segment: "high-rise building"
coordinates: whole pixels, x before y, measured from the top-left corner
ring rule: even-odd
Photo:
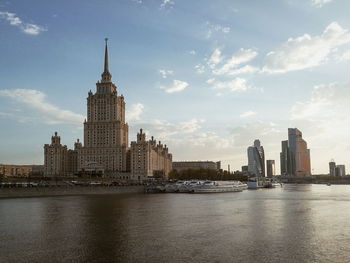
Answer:
[[[76,173],[91,173],[103,175],[109,175],[123,179],[135,179],[142,180],[156,173],[166,177],[172,168],[172,155],[168,152],[168,148],[161,144],[155,145],[155,140],[146,142],[144,133],[141,131],[136,142],[132,142],[130,149],[128,142],[128,125],[125,119],[125,103],[123,95],[118,95],[117,87],[112,81],[112,76],[109,71],[107,38],[106,40],[104,59],[104,69],[101,75],[101,80],[96,83],[96,92],[89,91],[87,99],[87,118],[84,122],[84,145],[78,139],[74,146],[74,150],[68,150],[66,145],[61,145],[60,138],[56,132],[52,139],[51,145],[45,144],[44,149],[45,168],[43,173],[47,176],[64,176]]]
[[[345,165],[337,165],[336,168],[336,176],[341,176],[341,177],[346,175],[345,169]]]
[[[261,145],[259,140],[255,140],[253,146],[248,147],[247,151],[248,157],[248,172],[253,175],[261,177],[265,177],[265,164],[264,149]]]
[[[281,159],[281,175],[304,176],[311,176],[310,150],[307,148],[307,144],[305,140],[303,140],[301,131],[295,128],[288,128],[288,141],[282,141],[282,150],[280,155]]]
[[[329,162],[329,175],[332,176],[336,176],[336,163],[334,161],[330,161],[332,162]]]
[[[267,177],[271,177],[270,178],[276,175],[275,168],[275,160],[268,160],[266,161],[267,173]]]

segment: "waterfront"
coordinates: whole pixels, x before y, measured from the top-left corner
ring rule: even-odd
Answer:
[[[285,185],[284,188],[266,189],[236,193],[208,194],[162,194],[104,195],[6,199],[0,200],[0,262],[347,262],[350,255],[350,223],[349,219],[350,185]]]

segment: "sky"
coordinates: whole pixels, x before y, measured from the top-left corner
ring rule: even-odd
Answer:
[[[95,85],[103,70],[104,37],[109,37],[109,66],[113,82],[118,86],[118,94],[125,97],[130,141],[135,140],[137,131],[142,127],[149,138],[153,136],[168,146],[174,160],[221,160],[224,169],[229,163],[232,170],[240,170],[247,162],[247,148],[258,138],[264,147],[266,159],[276,160],[277,173],[279,173],[279,156],[282,140],[287,140],[288,128],[299,128],[311,151],[312,174],[328,174],[328,162],[333,159],[338,164],[345,164],[350,170],[350,0],[202,0],[198,1],[178,0],[116,0],[56,1],[36,0],[0,1],[0,163],[25,164],[43,164],[43,145],[50,142],[51,136],[56,130],[61,137],[61,142],[72,148],[75,140],[83,137],[83,121],[86,115],[86,98],[89,90],[95,91]]]

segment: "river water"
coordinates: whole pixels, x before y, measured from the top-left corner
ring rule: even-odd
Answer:
[[[237,193],[203,194],[149,194],[51,197],[38,198],[0,199],[0,262],[194,262],[350,262],[350,186],[336,185],[286,185],[282,188],[254,190]]]

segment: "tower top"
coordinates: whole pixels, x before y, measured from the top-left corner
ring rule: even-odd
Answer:
[[[102,77],[101,82],[111,82],[112,75],[110,74],[109,70],[108,53],[108,38],[105,38],[105,49],[104,66],[104,70],[101,76]]]

